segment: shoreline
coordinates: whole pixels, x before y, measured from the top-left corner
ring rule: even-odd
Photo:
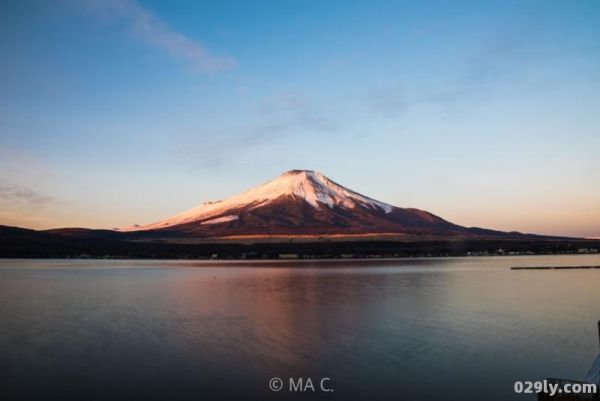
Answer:
[[[0,260],[45,260],[82,261],[86,260],[95,261],[186,261],[195,262],[193,261],[209,262],[246,262],[250,263],[259,262],[294,263],[301,262],[316,262],[371,261],[375,260],[384,262],[388,261],[409,260],[444,259],[463,258],[496,258],[519,257],[554,256],[600,256],[600,252],[582,253],[539,253],[517,254],[491,254],[469,255],[435,255],[413,256],[400,256],[396,257],[386,256],[342,257],[319,257],[277,258],[156,258],[134,257],[107,257],[103,256],[95,257],[54,257],[0,256]],[[512,270],[539,270],[562,269],[600,269],[600,266],[515,266],[509,268]]]

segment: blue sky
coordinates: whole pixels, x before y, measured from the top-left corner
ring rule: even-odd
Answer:
[[[205,201],[227,197],[294,168],[316,169],[350,188],[398,206],[423,208],[462,225],[565,235],[600,236],[600,5],[597,1],[400,2],[302,1],[240,2],[76,0],[6,1],[0,7],[0,223],[37,228],[64,226],[115,227],[158,220]]]

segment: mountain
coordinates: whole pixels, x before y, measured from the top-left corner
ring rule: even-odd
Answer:
[[[204,203],[192,209],[158,222],[141,226],[137,225],[124,228],[118,231],[136,236],[215,238],[258,237],[349,237],[390,236],[412,238],[484,238],[523,237],[523,234],[465,227],[452,223],[424,210],[398,207],[373,199],[340,185],[319,172],[308,170],[291,170],[266,183],[224,200]]]
[[[283,255],[295,255],[299,257],[368,257],[437,256],[483,254],[577,253],[581,250],[600,250],[600,241],[571,238],[551,237],[460,226],[424,210],[398,207],[376,200],[344,187],[320,173],[306,170],[291,170],[264,184],[222,201],[207,202],[185,212],[155,223],[116,230],[99,230],[83,228],[63,228],[37,231],[15,227],[0,226],[0,257],[68,258],[72,257],[172,259],[185,258],[279,258]]]

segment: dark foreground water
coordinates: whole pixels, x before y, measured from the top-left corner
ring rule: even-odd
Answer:
[[[385,261],[237,262],[0,260],[0,400],[144,400],[276,399],[437,400],[528,400],[536,397],[513,394],[514,380],[539,380],[549,376],[583,379],[598,351],[597,321],[600,317],[600,270],[509,271],[511,265],[600,265],[600,255],[425,259]],[[288,378],[311,378],[316,392],[290,394]],[[285,387],[277,393],[268,390],[269,378],[283,378]],[[334,392],[320,392],[319,380],[330,377],[324,384]]]

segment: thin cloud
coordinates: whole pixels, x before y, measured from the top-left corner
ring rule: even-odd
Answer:
[[[85,0],[83,4],[87,11],[95,17],[109,23],[124,25],[129,32],[138,40],[151,46],[162,50],[175,57],[189,62],[203,72],[215,72],[233,68],[236,63],[231,57],[212,55],[202,44],[171,28],[155,14],[139,5],[135,0]]]
[[[265,100],[258,108],[256,121],[245,126],[233,127],[213,132],[195,135],[183,151],[192,161],[193,166],[213,168],[219,167],[248,150],[282,138],[296,137],[333,132],[337,130],[337,126],[319,107],[302,97],[294,95],[284,95]],[[199,149],[198,141],[201,145]]]
[[[51,197],[38,192],[30,188],[22,186],[9,184],[10,185],[0,185],[0,200],[11,202],[15,202],[32,206],[40,207],[56,201]]]
[[[398,87],[385,89],[375,90],[370,93],[368,99],[371,110],[385,117],[395,118],[405,113],[413,107],[426,104],[453,104],[458,100],[464,99],[470,97],[479,99],[483,96],[487,96],[487,88],[484,81],[464,79],[450,86],[429,91],[424,89],[417,93]]]
[[[410,82],[401,82],[393,83],[382,89],[374,90],[367,94],[367,102],[370,110],[384,117],[393,118],[400,117],[415,107],[425,105],[435,105],[443,107],[455,106],[462,101],[469,101],[473,103],[479,103],[493,95],[495,90],[505,84],[509,84],[517,80],[527,83],[533,90],[532,81],[538,78],[538,66],[551,63],[561,56],[560,52],[551,46],[541,47],[531,38],[536,35],[535,24],[524,24],[499,32],[487,40],[482,40],[480,47],[473,50],[471,55],[465,58],[463,70],[452,79],[441,81],[433,73],[430,82],[415,88]],[[545,81],[542,89],[554,83]]]

